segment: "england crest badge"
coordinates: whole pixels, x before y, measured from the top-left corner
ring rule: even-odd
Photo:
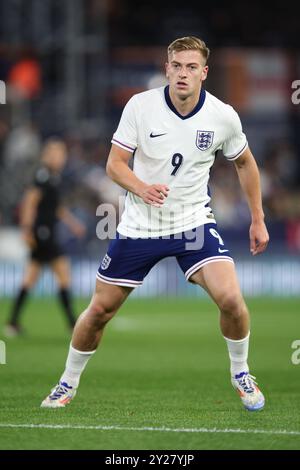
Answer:
[[[106,254],[103,259],[101,264],[101,268],[102,270],[106,270],[108,268],[111,261],[111,258],[107,255],[109,254]]]
[[[209,131],[197,130],[196,143],[197,148],[202,151],[204,151],[208,149],[212,146],[214,136],[214,132],[213,131]]]

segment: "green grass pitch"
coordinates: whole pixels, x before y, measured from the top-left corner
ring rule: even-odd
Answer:
[[[7,365],[0,365],[1,387],[0,448],[5,449],[191,449],[300,449],[300,365],[292,364],[292,342],[300,337],[300,299],[256,299],[248,302],[251,312],[250,368],[266,396],[266,408],[256,414],[245,411],[229,380],[229,363],[225,343],[219,332],[217,309],[211,301],[204,299],[130,299],[108,325],[101,346],[83,374],[78,394],[72,403],[64,409],[40,409],[40,403],[58,379],[63,369],[70,337],[58,306],[54,300],[32,298],[27,304],[23,319],[27,333],[26,337],[6,340]],[[0,303],[1,319],[1,330],[9,308],[9,301],[3,299]],[[86,305],[86,300],[81,300],[76,303],[77,312]]]

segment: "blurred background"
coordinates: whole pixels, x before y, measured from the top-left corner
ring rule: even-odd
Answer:
[[[113,203],[119,212],[118,197],[124,193],[105,176],[105,168],[111,137],[117,126],[124,104],[134,93],[165,84],[164,67],[167,45],[177,37],[195,35],[203,38],[211,50],[210,69],[206,89],[234,107],[239,112],[248,141],[260,167],[265,214],[271,240],[267,253],[253,259],[249,252],[249,211],[240,190],[234,167],[218,153],[211,180],[212,204],[221,230],[235,257],[243,289],[247,296],[265,295],[300,296],[300,104],[292,104],[292,82],[300,78],[299,7],[287,8],[284,4],[269,6],[260,2],[212,2],[182,6],[182,2],[158,2],[123,0],[0,0],[0,79],[6,83],[6,104],[0,104],[0,296],[12,297],[20,283],[28,250],[20,238],[19,222],[21,199],[39,163],[40,150],[44,139],[54,135],[62,137],[67,145],[69,158],[64,173],[64,201],[87,227],[86,237],[78,242],[62,223],[58,228],[60,240],[72,261],[72,290],[79,296],[89,296],[94,287],[95,273],[109,241],[96,238],[96,226],[100,219],[96,214],[97,207],[104,202]],[[187,284],[172,260],[165,260],[149,274],[144,286],[135,291],[135,296],[176,295],[204,295],[200,290]],[[51,274],[46,270],[34,291],[36,295],[48,295],[54,292],[55,284]]]

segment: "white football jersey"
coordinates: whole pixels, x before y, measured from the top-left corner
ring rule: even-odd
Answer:
[[[133,153],[133,170],[137,177],[148,184],[165,184],[169,186],[169,194],[161,208],[157,208],[144,203],[141,198],[130,192],[127,193],[124,211],[118,227],[119,233],[125,236],[146,238],[169,235],[189,230],[205,223],[214,222],[214,217],[209,206],[210,198],[208,187],[210,169],[214,162],[217,150],[222,150],[227,160],[232,161],[238,158],[246,148],[248,144],[238,115],[231,106],[224,103],[202,88],[198,104],[188,116],[181,116],[171,102],[167,86],[134,95],[125,106],[119,125],[112,139],[112,143]]]

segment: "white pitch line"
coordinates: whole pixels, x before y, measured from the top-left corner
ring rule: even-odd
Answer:
[[[0,423],[0,428],[16,428],[39,429],[65,429],[96,430],[114,430],[127,431],[150,432],[164,432],[187,433],[218,433],[249,434],[285,435],[292,436],[300,436],[300,431],[276,430],[250,429],[238,429],[227,428],[223,429],[213,428],[180,428],[158,427],[129,427],[117,425],[72,425],[64,424],[60,425],[44,424],[24,424]]]

